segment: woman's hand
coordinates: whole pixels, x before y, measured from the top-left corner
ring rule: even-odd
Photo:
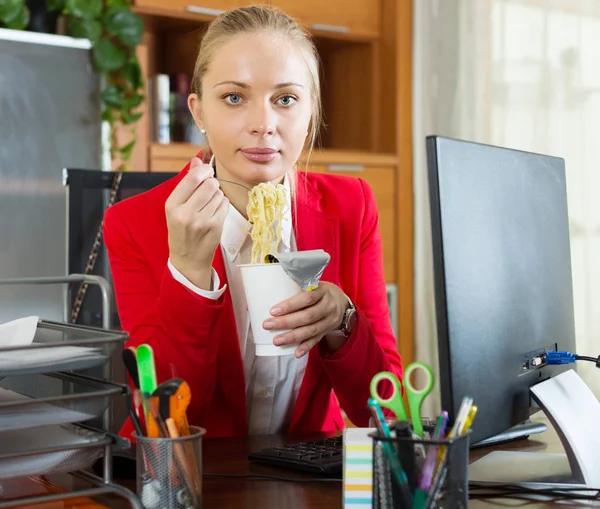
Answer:
[[[221,237],[224,221],[228,211],[229,202],[219,187],[219,183],[214,177],[214,169],[197,158],[193,158],[188,174],[184,176],[168,198],[165,207],[168,231],[169,256],[171,264],[191,282],[201,289],[210,290],[212,262]]]
[[[303,356],[329,333],[340,328],[346,311],[350,306],[348,299],[339,287],[331,283],[321,282],[316,290],[308,292],[303,292],[275,306],[271,311],[273,317],[263,322],[263,327],[268,330],[292,330],[274,338],[274,344],[278,346],[299,344],[295,354],[298,358]],[[336,351],[346,342],[344,337],[326,338],[329,347],[332,351]]]

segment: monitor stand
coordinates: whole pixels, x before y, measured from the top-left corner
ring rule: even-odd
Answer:
[[[570,369],[530,388],[532,396],[546,415],[562,442],[564,453],[552,453],[517,451],[494,451],[469,465],[469,482],[491,486],[499,484],[514,484],[534,489],[567,487],[600,488],[600,457],[597,453],[600,448],[600,436],[597,432],[597,424],[600,420],[600,404],[591,391],[574,370]]]
[[[546,424],[527,420],[500,433],[491,437],[482,440],[476,443],[471,445],[471,449],[473,449],[496,445],[516,440],[525,439],[534,434],[538,434],[544,432],[548,429]]]

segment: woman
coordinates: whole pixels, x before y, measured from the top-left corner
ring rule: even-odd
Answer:
[[[369,385],[372,375],[385,369],[401,376],[401,362],[391,327],[383,273],[382,247],[373,192],[361,179],[294,171],[303,150],[311,151],[320,126],[320,93],[316,50],[308,36],[288,15],[266,7],[247,7],[225,12],[211,24],[200,46],[188,105],[215,158],[214,168],[195,157],[178,176],[152,190],[114,205],[106,213],[104,234],[110,260],[121,323],[130,334],[129,347],[147,343],[153,347],[159,382],[175,375],[190,383],[193,398],[188,411],[189,422],[206,427],[208,437],[343,429],[344,425],[339,405],[356,425],[367,426]],[[323,249],[332,256],[317,290],[299,295],[275,307],[264,328],[289,331],[274,338],[275,345],[298,345],[294,356],[255,357],[239,266],[250,261],[251,240],[247,233],[247,188],[266,181],[285,185],[293,204],[283,221],[281,251]],[[129,435],[129,424],[122,433]]]

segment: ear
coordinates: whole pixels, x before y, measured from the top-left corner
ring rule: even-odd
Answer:
[[[203,118],[202,107],[202,102],[198,95],[193,93],[188,96],[188,107],[193,117],[195,122],[199,129],[206,128],[204,124]]]

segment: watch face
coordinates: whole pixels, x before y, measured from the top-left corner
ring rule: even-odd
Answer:
[[[351,334],[355,326],[357,319],[356,309],[350,309],[348,312],[344,329],[349,334]]]

